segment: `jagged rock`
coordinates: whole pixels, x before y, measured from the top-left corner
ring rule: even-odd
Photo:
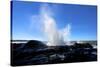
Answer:
[[[30,40],[29,42],[25,44],[24,48],[35,48],[33,49],[38,48],[46,48],[47,47],[46,44],[43,43],[43,42],[36,40]]]

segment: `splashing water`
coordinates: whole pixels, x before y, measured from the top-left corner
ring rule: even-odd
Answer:
[[[43,19],[44,29],[45,35],[47,36],[48,40],[48,44],[46,45],[50,46],[54,46],[65,45],[64,38],[65,36],[66,38],[69,34],[70,30],[70,25],[67,25],[63,30],[59,30],[57,29],[57,25],[55,20],[52,15],[53,12],[52,12],[47,4],[43,5],[42,4],[41,11],[42,12],[40,12]]]

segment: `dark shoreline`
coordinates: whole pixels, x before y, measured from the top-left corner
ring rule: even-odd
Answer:
[[[35,65],[50,64],[65,63],[81,62],[97,61],[97,48],[94,48],[90,45],[92,44],[86,43],[81,44],[75,43],[74,45],[70,46],[64,45],[66,46],[48,46],[40,41],[34,40],[30,40],[32,41],[28,41],[27,43],[18,43],[20,44],[15,43],[11,43],[11,64],[12,66],[16,66],[31,65]]]

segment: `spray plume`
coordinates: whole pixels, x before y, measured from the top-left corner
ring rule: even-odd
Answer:
[[[65,36],[66,38],[69,34],[71,28],[69,24],[62,30],[58,30],[57,27],[57,25],[55,19],[53,17],[53,12],[48,5],[49,4],[45,4],[41,6],[40,13],[42,17],[42,21],[44,26],[44,30],[45,34],[48,39],[48,44],[46,45],[50,46],[54,46],[65,45],[64,38]]]

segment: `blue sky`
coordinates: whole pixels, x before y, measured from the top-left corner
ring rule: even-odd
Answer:
[[[65,27],[67,23],[71,25],[70,36],[70,40],[96,40],[97,38],[97,7],[95,6],[84,5],[80,5],[64,4],[57,4],[47,3],[48,7],[49,7],[53,14],[53,18],[55,19],[57,26],[58,29],[61,29]],[[13,1],[12,6],[12,39],[17,40],[15,39],[20,40],[29,40],[33,39],[46,40],[46,38],[44,36],[43,31],[41,31],[42,24],[41,24],[42,22],[40,21],[40,17],[36,17],[40,15],[41,8],[41,4],[42,5],[46,3],[35,2],[31,2],[17,1]]]

